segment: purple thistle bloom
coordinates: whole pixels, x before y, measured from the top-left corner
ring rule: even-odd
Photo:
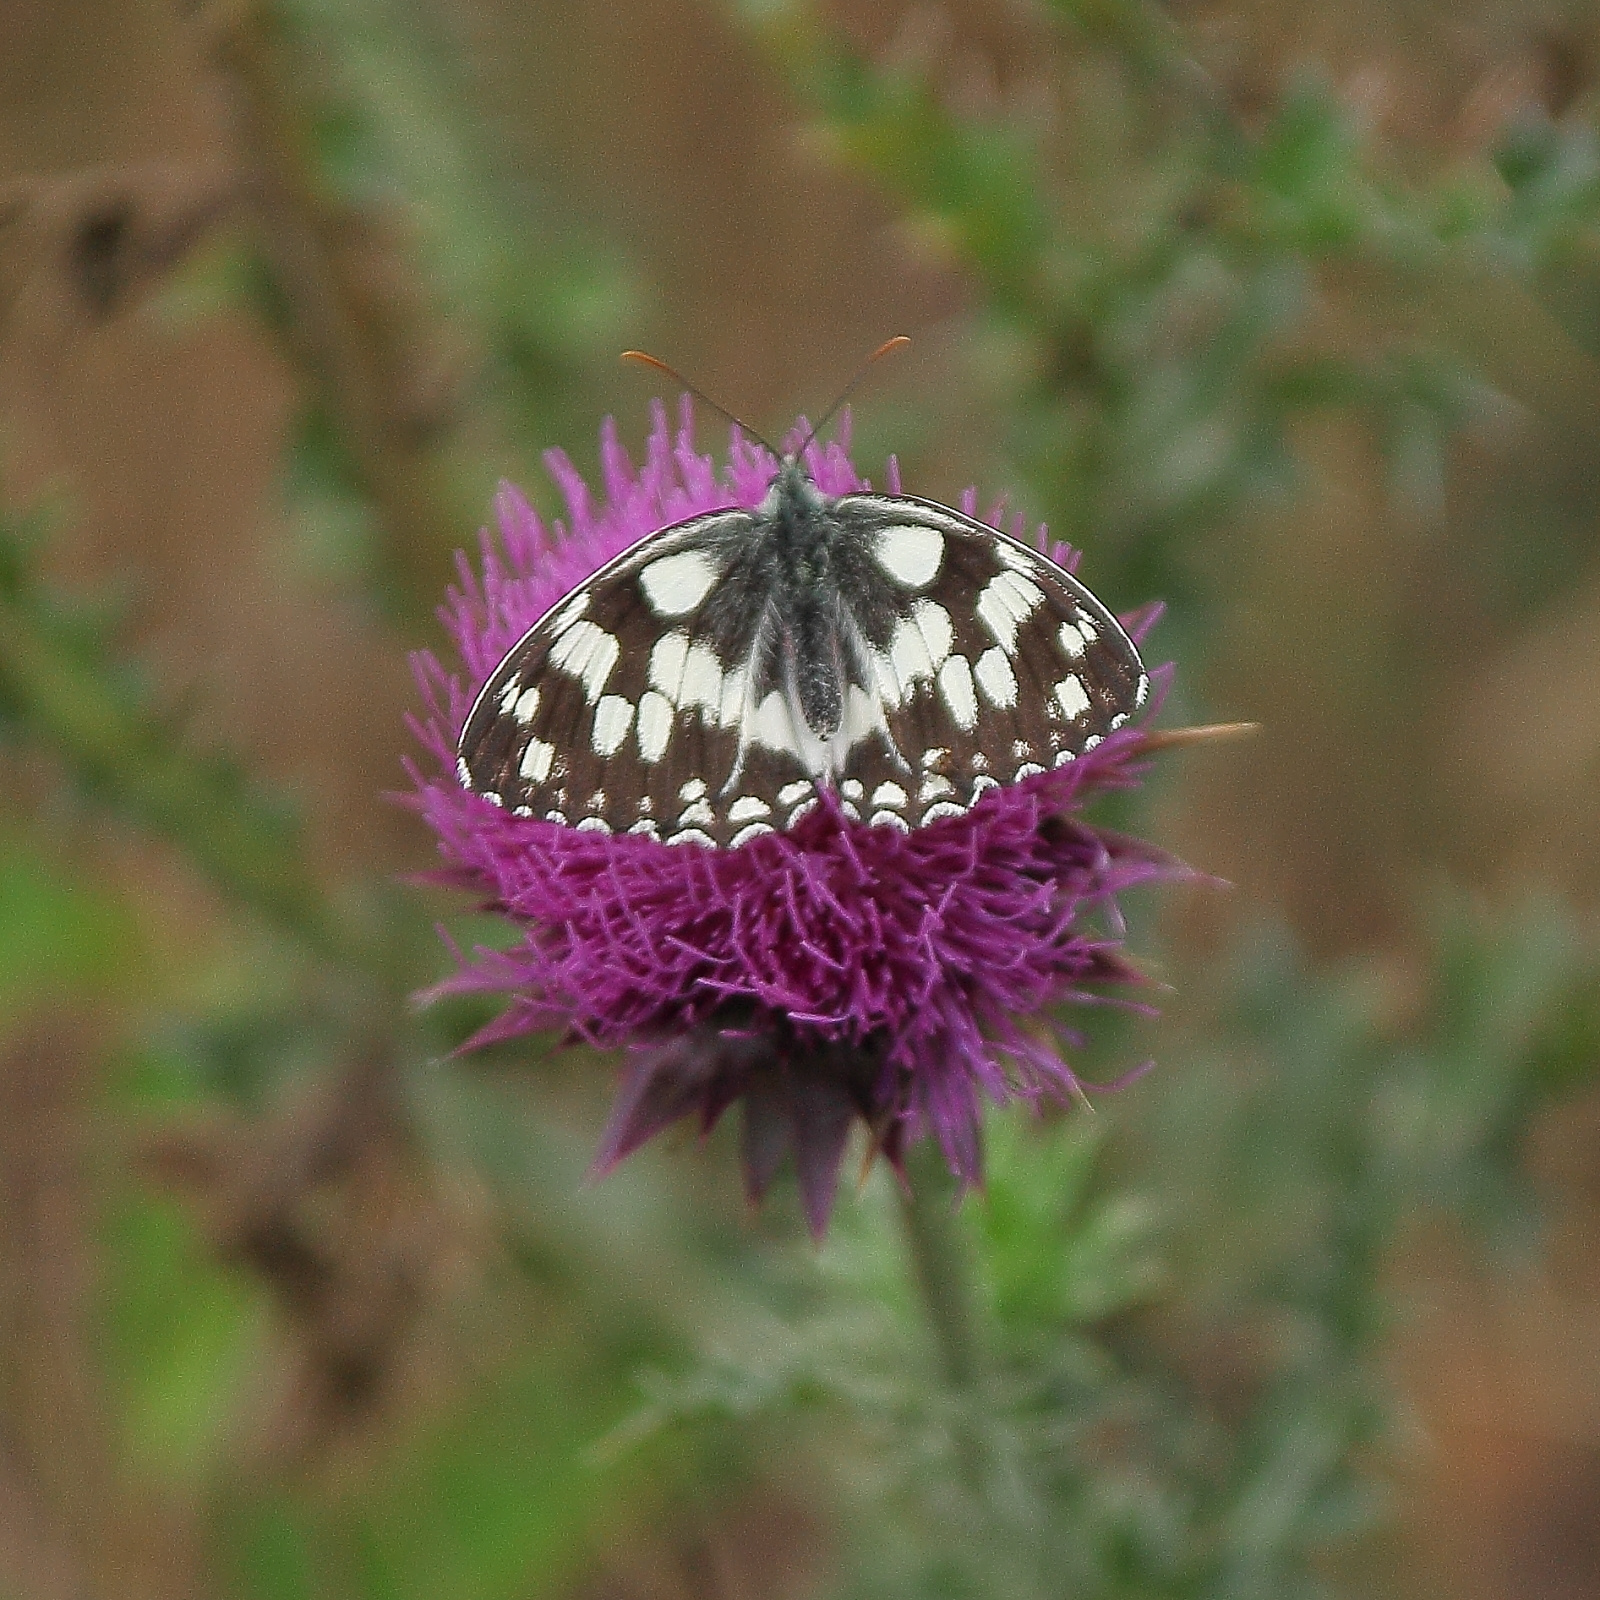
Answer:
[[[908,1141],[932,1135],[962,1183],[979,1182],[981,1101],[1064,1100],[1082,1091],[1059,1047],[1081,1041],[1041,1012],[1068,1002],[1098,1003],[1143,981],[1120,951],[1119,892],[1186,870],[1152,846],[1090,826],[1077,813],[1092,795],[1138,782],[1146,734],[1124,727],[1066,766],[991,790],[966,812],[904,832],[850,821],[830,795],[794,826],[731,849],[675,847],[644,837],[584,831],[508,811],[463,788],[456,776],[456,743],[475,697],[513,643],[575,586],[644,535],[710,509],[759,504],[777,467],[770,456],[735,433],[725,471],[693,449],[687,398],[674,436],[658,403],[644,466],[633,468],[609,419],[602,430],[603,505],[559,451],[545,459],[568,504],[569,523],[548,528],[512,486],[498,495],[499,537],[481,536],[481,572],[460,558],[460,581],[441,613],[465,670],[453,674],[428,652],[415,660],[428,711],[415,728],[438,774],[415,774],[414,803],[436,834],[447,866],[430,880],[472,890],[521,928],[521,942],[506,952],[478,948],[432,993],[504,992],[511,1002],[466,1048],[550,1028],[603,1047],[628,1047],[631,1059],[595,1165],[604,1172],[664,1127],[690,1114],[708,1131],[735,1101],[743,1102],[743,1162],[750,1197],[758,1200],[791,1150],[812,1232],[824,1233],[851,1122],[862,1117],[875,1147],[899,1170]],[[809,472],[828,496],[865,488],[841,443],[807,450]],[[1152,607],[1127,624],[1137,639],[1160,612]],[[1157,671],[1158,699],[1171,669]]]

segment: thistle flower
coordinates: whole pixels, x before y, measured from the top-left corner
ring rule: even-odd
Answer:
[[[464,1049],[551,1029],[598,1046],[627,1048],[623,1082],[595,1164],[604,1172],[669,1124],[692,1115],[707,1132],[736,1101],[743,1108],[743,1165],[751,1200],[760,1199],[791,1152],[811,1230],[824,1233],[852,1121],[864,1120],[874,1147],[899,1170],[908,1142],[931,1135],[963,1185],[980,1181],[982,1101],[1064,1100],[1082,1091],[1061,1049],[1082,1042],[1046,1009],[1128,993],[1141,977],[1121,952],[1116,897],[1126,888],[1184,870],[1152,846],[1090,826],[1078,813],[1091,796],[1137,783],[1146,734],[1124,726],[1067,765],[989,790],[971,809],[906,831],[856,822],[831,791],[794,825],[731,848],[672,847],[649,837],[582,830],[498,807],[457,781],[457,742],[475,698],[513,643],[574,587],[644,535],[707,510],[760,503],[778,464],[735,432],[724,470],[694,450],[687,398],[675,435],[658,403],[643,468],[634,469],[608,420],[601,433],[602,503],[559,451],[545,459],[568,504],[568,520],[548,528],[512,486],[499,492],[498,539],[485,530],[477,569],[465,559],[441,616],[461,656],[459,672],[422,653],[415,662],[428,709],[415,728],[436,770],[414,773],[414,803],[436,835],[446,865],[431,880],[472,890],[521,929],[513,949],[458,952],[459,970],[432,993],[504,993],[508,1005]],[[840,443],[809,447],[805,462],[818,489],[830,497],[866,488],[847,456],[848,420]],[[1126,624],[1137,639],[1159,614],[1153,607]],[[889,492],[900,494],[897,467],[889,462]],[[1154,673],[1158,698],[1170,672]]]

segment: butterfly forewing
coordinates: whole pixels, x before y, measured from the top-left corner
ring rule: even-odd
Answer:
[[[462,784],[516,813],[598,831],[638,833],[675,842],[726,845],[773,810],[724,791],[738,761],[746,666],[727,659],[726,641],[705,626],[715,610],[706,603],[755,521],[750,512],[734,511],[699,517],[641,541],[565,597],[513,646],[481,692],[466,722],[458,751]],[[805,775],[797,760],[756,759],[745,764],[752,780],[780,788]]]
[[[853,745],[838,784],[846,809],[878,824],[913,828],[964,811],[987,790],[1066,763],[1092,748],[1143,705],[1149,685],[1136,649],[1114,617],[1078,580],[1038,552],[952,509],[909,497],[853,495],[836,502],[837,515],[865,532],[895,607],[890,637],[871,653],[873,671],[886,737]]]
[[[816,803],[819,786],[835,787],[848,816],[906,830],[966,811],[985,791],[1076,760],[1143,707],[1149,684],[1136,648],[1111,613],[1077,579],[1036,551],[948,507],[908,497],[856,493],[828,501],[786,467],[762,508],[702,516],[647,538],[574,590],[513,647],[478,697],[460,740],[462,784],[518,813],[601,831],[642,833],[666,841],[730,847],[794,822]],[[825,579],[787,560],[795,517],[806,518]]]

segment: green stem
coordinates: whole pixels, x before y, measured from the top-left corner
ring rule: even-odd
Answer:
[[[902,1217],[917,1287],[939,1355],[942,1374],[956,1406],[955,1448],[967,1483],[975,1488],[981,1473],[982,1447],[975,1414],[984,1372],[981,1331],[970,1251],[955,1214],[956,1188],[934,1140],[926,1140],[913,1147],[907,1159],[908,1184],[901,1194]]]

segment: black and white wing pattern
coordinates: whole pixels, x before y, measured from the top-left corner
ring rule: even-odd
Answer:
[[[735,552],[758,524],[753,512],[736,510],[703,515],[655,534],[621,554],[560,601],[513,646],[485,685],[463,727],[457,773],[464,786],[518,813],[584,829],[715,844],[731,842],[728,808],[713,801],[733,767],[741,705],[718,652],[695,628],[696,615]]]
[[[857,820],[907,830],[964,812],[988,790],[1064,764],[1087,752],[1144,707],[1149,683],[1137,650],[1113,615],[1075,578],[1033,549],[948,507],[910,497],[863,493],[827,498],[789,461],[760,508],[708,513],[643,539],[565,597],[508,652],[471,709],[460,740],[458,770],[462,785],[516,813],[592,830],[725,848],[794,824],[829,786]]]
[[[896,612],[887,648],[874,649],[874,670],[892,754],[885,760],[882,741],[864,741],[854,751],[839,784],[843,800],[859,805],[864,821],[916,827],[966,810],[987,791],[1063,765],[1090,751],[1144,708],[1150,684],[1138,650],[1114,615],[1082,582],[1039,551],[949,507],[911,497],[862,494],[841,498],[838,511],[871,531],[873,554],[896,585]]]

